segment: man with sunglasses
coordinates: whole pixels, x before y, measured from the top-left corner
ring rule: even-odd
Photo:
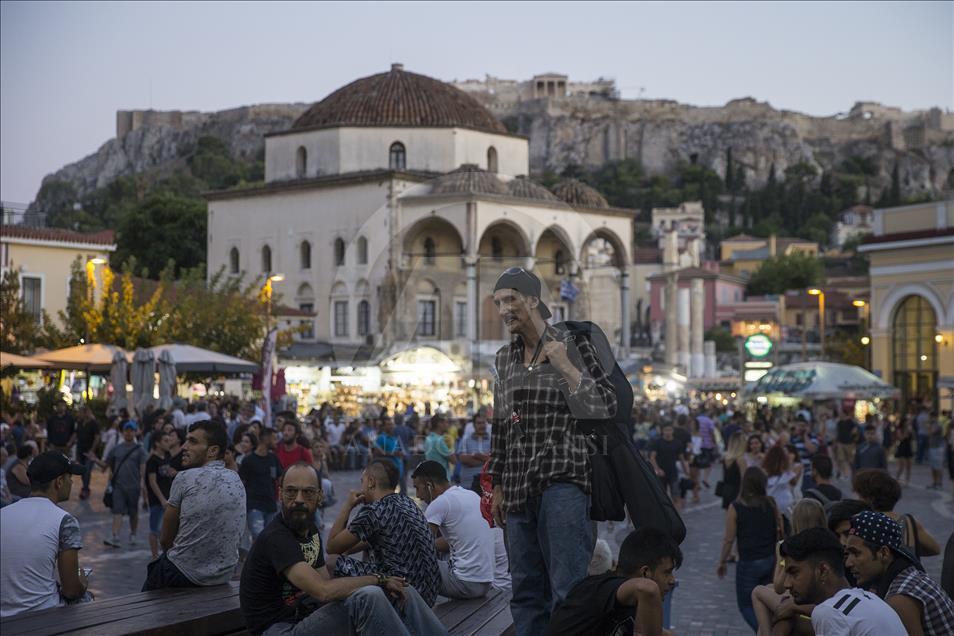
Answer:
[[[503,272],[495,284],[494,299],[498,312],[513,339],[497,353],[495,365],[494,421],[489,470],[494,482],[492,512],[497,525],[505,528],[510,555],[513,590],[511,609],[518,635],[543,634],[552,610],[586,576],[595,541],[594,528],[589,515],[591,486],[587,443],[575,423],[582,419],[606,419],[616,414],[616,395],[606,370],[601,367],[596,350],[586,338],[575,338],[563,329],[546,324],[552,313],[541,299],[540,278],[523,268],[511,268]]]

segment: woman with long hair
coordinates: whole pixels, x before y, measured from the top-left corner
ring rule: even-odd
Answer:
[[[738,544],[739,559],[737,563],[736,582],[737,603],[744,620],[755,631],[758,627],[755,611],[752,602],[752,592],[759,585],[765,585],[771,582],[775,565],[775,544],[781,537],[781,519],[773,499],[766,494],[767,481],[765,473],[759,467],[749,467],[743,475],[740,496],[727,509],[724,537],[717,572],[719,579],[724,578],[727,568],[726,563],[734,544]]]
[[[767,453],[763,461],[762,467],[767,477],[767,494],[773,498],[778,508],[783,515],[789,516],[795,501],[793,488],[798,482],[801,464],[796,464],[797,468],[793,469],[791,460],[786,450],[779,446],[772,446]]]
[[[743,432],[736,432],[730,437],[728,447],[723,458],[723,475],[721,496],[723,509],[728,509],[732,501],[736,499],[740,490],[743,470],[748,467],[745,464],[746,438]]]
[[[764,457],[765,447],[761,434],[755,433],[749,435],[746,443],[745,456],[744,458],[746,467],[757,466],[761,466]]]

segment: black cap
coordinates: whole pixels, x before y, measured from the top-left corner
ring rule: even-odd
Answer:
[[[27,474],[32,484],[40,484],[47,483],[64,474],[82,475],[85,469],[82,465],[70,461],[68,457],[59,451],[47,451],[34,458],[27,469]]]
[[[539,299],[538,309],[543,319],[551,318],[552,313],[543,301],[541,297],[541,283],[539,278],[531,272],[521,267],[511,267],[504,271],[497,280],[494,289],[495,292],[501,289],[514,289],[527,296],[535,297]]]

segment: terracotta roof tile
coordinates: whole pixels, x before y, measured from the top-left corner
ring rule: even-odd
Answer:
[[[3,225],[0,233],[5,238],[18,238],[31,240],[50,241],[73,243],[96,244],[106,246],[111,246],[115,244],[115,234],[113,230],[104,230],[93,233],[85,233],[57,228],[38,228],[19,225]]]
[[[552,190],[555,195],[570,205],[583,207],[596,208],[606,208],[610,207],[606,199],[595,189],[576,179],[566,179],[556,184]]]

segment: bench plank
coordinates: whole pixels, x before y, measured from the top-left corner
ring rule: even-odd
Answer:
[[[449,630],[452,636],[500,636],[513,622],[509,606],[510,594],[502,593],[484,603],[477,612],[473,612],[462,621]]]
[[[459,600],[453,600],[437,605],[434,609],[435,613],[438,618],[448,629],[452,629],[472,615],[481,612],[484,607],[495,602],[503,593],[493,588],[485,597],[477,599]]]

